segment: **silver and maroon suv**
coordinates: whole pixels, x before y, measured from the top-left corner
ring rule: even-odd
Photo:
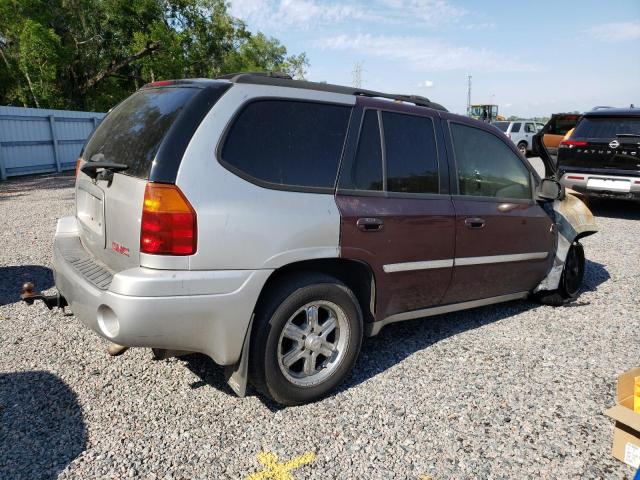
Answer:
[[[61,297],[83,323],[108,340],[119,345],[204,353],[227,369],[230,386],[244,396],[247,379],[263,393],[286,405],[316,400],[342,381],[355,363],[363,336],[376,335],[385,324],[536,295],[547,303],[561,303],[578,295],[584,269],[584,255],[578,239],[597,230],[587,208],[553,179],[542,180],[503,134],[490,125],[446,112],[444,108],[422,97],[404,96],[298,81],[272,74],[238,74],[215,80],[184,80],[148,84],[112,110],[85,145],[76,182],[76,213],[58,221],[54,253],[55,281]]]

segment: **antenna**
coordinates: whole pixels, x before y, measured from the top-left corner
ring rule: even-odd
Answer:
[[[355,63],[354,68],[352,72],[352,86],[359,89],[362,88],[362,82],[363,62],[359,61]]]
[[[471,93],[472,81],[472,77],[471,75],[467,75],[468,84],[467,97],[467,116],[471,116]]]

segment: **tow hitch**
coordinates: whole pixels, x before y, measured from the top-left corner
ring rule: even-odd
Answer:
[[[44,295],[40,292],[34,292],[34,283],[28,282],[23,284],[20,297],[23,301],[29,305],[33,304],[35,300],[42,300],[49,310],[51,310],[55,307],[65,310],[64,309],[68,304],[65,298],[60,293],[56,293],[52,295]]]

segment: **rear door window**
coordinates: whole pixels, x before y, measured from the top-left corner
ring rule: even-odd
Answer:
[[[348,106],[292,100],[259,100],[246,105],[229,130],[221,154],[222,163],[240,176],[265,187],[286,188],[334,189],[335,182],[352,108]]]
[[[531,174],[520,159],[505,142],[489,132],[476,128],[451,122],[451,128],[458,179],[460,195],[488,197],[510,199],[532,199]]]
[[[573,134],[572,138],[612,139],[619,135],[625,136],[640,135],[640,117],[584,117],[577,125]]]
[[[525,132],[528,133],[535,133],[536,131],[535,127],[533,123],[526,123],[525,126]]]
[[[432,118],[387,112],[382,113],[387,174],[387,191],[402,193],[439,193],[438,160],[434,128]]]
[[[513,123],[511,130],[511,133],[516,133],[520,131],[521,127],[521,123]]]
[[[144,179],[148,178],[153,160],[167,132],[189,100],[198,93],[201,89],[182,87],[166,87],[162,88],[147,88],[139,90],[112,110],[101,123],[84,148],[83,158],[88,161],[103,161],[128,165],[129,168],[121,173]]]

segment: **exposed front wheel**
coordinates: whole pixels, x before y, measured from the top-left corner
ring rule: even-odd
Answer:
[[[538,297],[541,302],[548,305],[559,306],[578,298],[583,283],[585,268],[585,259],[583,246],[578,242],[574,242],[569,249],[565,261],[560,281],[559,287],[556,291],[541,292]]]
[[[335,278],[315,273],[302,273],[291,276],[272,292],[256,311],[256,325],[252,336],[251,353],[251,381],[261,391],[281,404],[292,405],[317,400],[341,383],[355,364],[362,340],[362,314],[356,298],[349,288]]]
[[[518,143],[517,147],[521,154],[526,157],[527,153],[527,143],[525,142],[522,142]]]

